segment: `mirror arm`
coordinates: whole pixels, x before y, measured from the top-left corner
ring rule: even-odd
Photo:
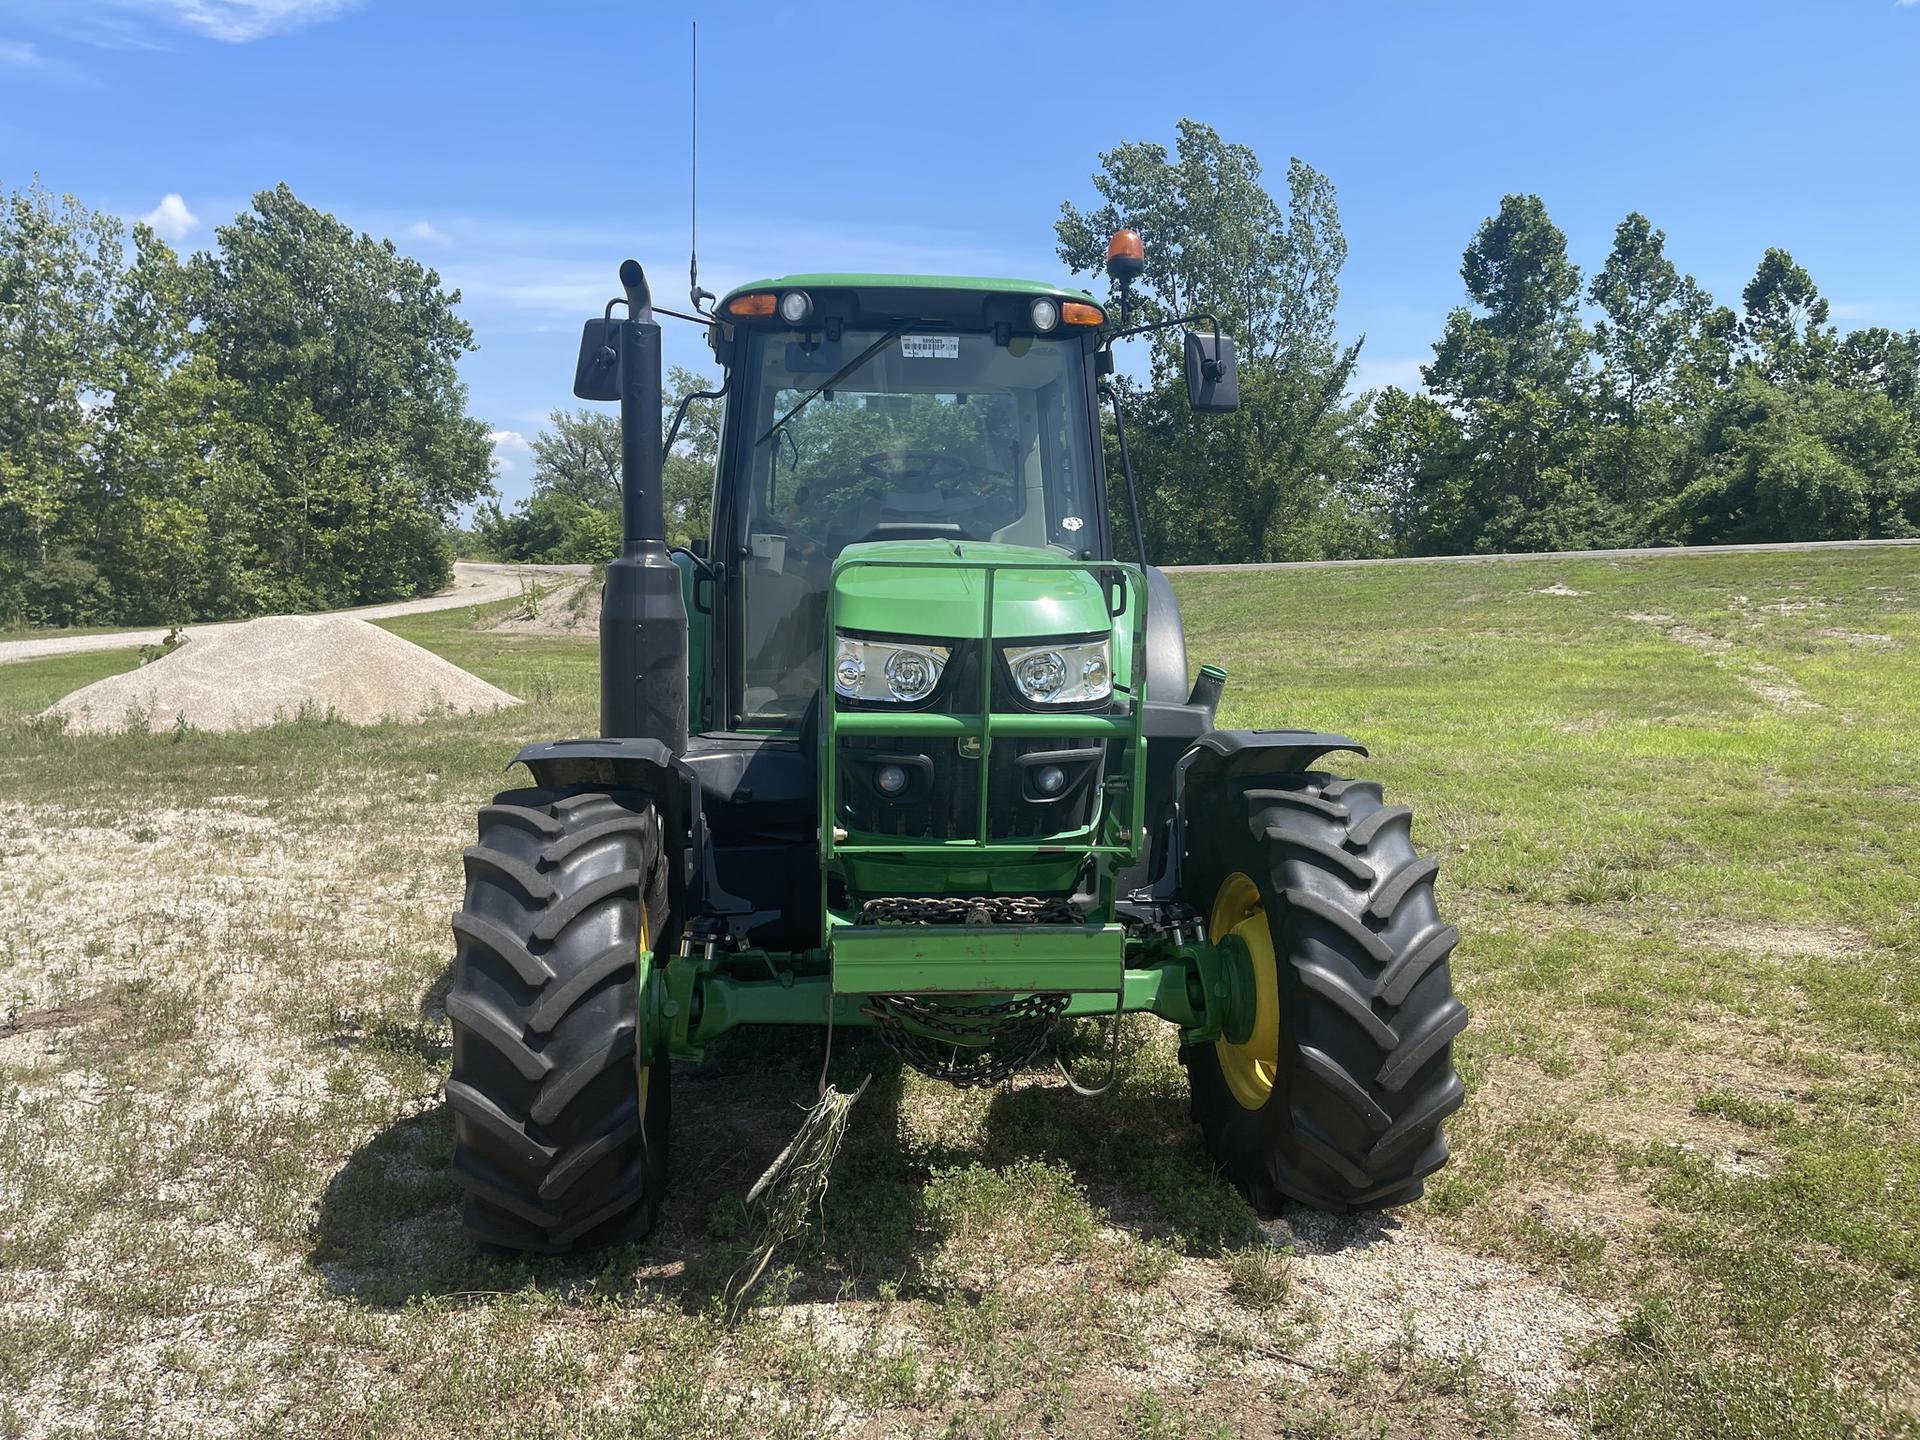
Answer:
[[[1128,327],[1111,333],[1107,338],[1109,346],[1115,340],[1129,338],[1142,334],[1160,331],[1180,326],[1191,326],[1191,321],[1206,320],[1216,338],[1221,334],[1221,327],[1212,312],[1195,311],[1174,319]]]
[[[1182,326],[1191,327],[1191,322],[1203,320],[1208,323],[1217,342],[1222,332],[1217,318],[1210,312],[1195,311],[1174,319],[1129,327],[1114,332],[1107,337],[1106,348],[1110,351],[1114,341]],[[1217,358],[1204,361],[1205,376],[1210,381],[1219,379],[1223,368]]]
[[[719,324],[724,330],[732,328],[713,317],[676,311],[657,305],[652,305],[648,307],[652,314],[664,315],[698,324],[704,327]],[[628,305],[628,300],[623,296],[615,296],[608,301],[603,312],[603,320],[611,320],[613,308],[617,305]]]
[[[719,399],[725,397],[728,393],[732,376],[729,370],[723,373],[722,385],[714,392],[690,392],[681,399],[663,445],[663,456],[670,454],[692,399]]]
[[[1109,399],[1113,411],[1132,528],[1134,533],[1139,561],[1143,571],[1149,566],[1136,489],[1122,415],[1118,386],[1102,383],[1099,387]]]

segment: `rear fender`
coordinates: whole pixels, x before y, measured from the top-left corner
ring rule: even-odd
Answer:
[[[664,807],[669,798],[677,799],[677,759],[663,741],[653,738],[614,739],[586,738],[541,742],[524,747],[509,764],[526,765],[541,786],[595,785],[645,791]]]
[[[1367,748],[1348,737],[1333,733],[1286,729],[1271,730],[1211,730],[1200,736],[1176,764],[1175,795],[1180,800],[1188,784],[1258,773],[1293,773],[1305,770],[1322,755],[1334,751],[1350,751],[1365,757]]]
[[[526,747],[509,763],[525,765],[542,786],[598,786],[639,791],[648,795],[660,811],[663,834],[681,862],[670,869],[670,904],[685,933],[701,938],[744,938],[746,930],[775,916],[749,910],[746,902],[726,891],[720,883],[701,797],[699,771],[657,738],[585,738],[537,743]]]
[[[1172,831],[1169,861],[1162,869],[1151,893],[1154,900],[1171,901],[1180,895],[1180,871],[1187,851],[1188,795],[1202,796],[1217,782],[1250,775],[1298,773],[1309,769],[1320,756],[1335,751],[1349,751],[1365,757],[1367,748],[1348,737],[1333,733],[1286,729],[1271,730],[1211,730],[1200,736],[1175,763],[1172,785]]]

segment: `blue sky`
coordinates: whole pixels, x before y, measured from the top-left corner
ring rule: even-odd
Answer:
[[[701,278],[712,289],[779,271],[846,268],[1056,276],[1051,225],[1063,198],[1086,203],[1099,150],[1126,139],[1171,139],[1175,120],[1188,114],[1253,147],[1276,182],[1295,153],[1335,181],[1350,249],[1339,328],[1366,337],[1361,383],[1413,383],[1449,308],[1460,302],[1459,253],[1505,192],[1538,191],[1590,275],[1625,212],[1639,208],[1668,233],[1670,255],[1731,304],[1767,245],[1785,246],[1813,272],[1842,324],[1920,327],[1920,7],[1911,0],[1712,3],[1214,4],[554,4],[379,0],[0,0],[0,186],[42,183],[128,217],[151,215],[183,249],[199,246],[256,191],[285,179],[303,199],[395,240],[461,288],[481,349],[464,364],[475,410],[496,432],[503,493],[525,493],[526,440],[568,395],[579,320],[613,293],[615,264],[630,253],[646,263],[663,304],[684,299],[687,238],[688,23],[701,21]],[[669,323],[669,360],[699,362],[692,328]]]

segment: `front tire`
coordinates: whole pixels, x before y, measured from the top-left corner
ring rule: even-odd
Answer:
[[[1453,994],[1447,960],[1459,933],[1437,917],[1432,888],[1436,862],[1419,857],[1411,841],[1409,809],[1385,804],[1378,784],[1316,772],[1230,780],[1200,799],[1214,830],[1190,820],[1183,890],[1208,923],[1209,939],[1237,936],[1253,961],[1253,1024],[1246,1035],[1182,1047],[1192,1086],[1192,1111],[1221,1167],[1262,1214],[1273,1215],[1287,1199],[1329,1211],[1377,1208],[1414,1199],[1449,1154],[1441,1123],[1465,1098],[1450,1047],[1467,1022],[1467,1010]]]
[[[666,848],[658,814],[645,795],[627,791],[529,788],[502,793],[479,813],[479,842],[464,851],[467,886],[464,906],[454,917],[455,975],[446,1006],[453,1032],[453,1064],[445,1094],[455,1119],[454,1177],[466,1193],[463,1220],[468,1233],[484,1244],[550,1254],[636,1237],[652,1230],[665,1183],[668,1097],[666,1064],[638,1053],[638,955],[669,939]]]

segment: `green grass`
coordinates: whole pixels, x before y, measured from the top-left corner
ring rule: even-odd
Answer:
[[[792,1130],[819,1069],[818,1035],[744,1033],[675,1079],[675,1189],[654,1239],[585,1261],[529,1262],[477,1253],[459,1235],[446,1156],[446,914],[458,900],[460,845],[518,743],[592,731],[597,683],[593,642],[475,630],[471,611],[384,623],[530,702],[494,716],[358,729],[311,718],[244,735],[62,736],[29,719],[59,694],[135,662],[131,651],[0,666],[0,1330],[0,1433],[482,1434],[1371,1435],[1800,1435],[1913,1433],[1920,1404],[1920,1101],[1920,558],[1904,550],[1181,576],[1190,654],[1230,669],[1225,722],[1344,730],[1374,752],[1330,761],[1384,779],[1442,863],[1442,902],[1464,934],[1454,973],[1475,1020],[1458,1048],[1471,1099],[1451,1126],[1457,1160],[1394,1227],[1348,1226],[1338,1249],[1278,1248],[1205,1163],[1164,1027],[1134,1022],[1115,1091],[1090,1102],[1047,1080],[965,1095],[902,1074],[877,1044],[840,1038],[832,1070],[844,1089],[869,1074],[818,1226],[778,1257],[744,1316],[730,1320],[720,1290],[751,1242],[739,1196]],[[1449,1318],[1398,1299],[1395,1252],[1456,1266],[1461,1295],[1497,1319],[1511,1295],[1589,1316],[1555,1395],[1517,1390],[1501,1346],[1448,1348]],[[1341,1290],[1361,1276],[1388,1323],[1358,1330]]]

